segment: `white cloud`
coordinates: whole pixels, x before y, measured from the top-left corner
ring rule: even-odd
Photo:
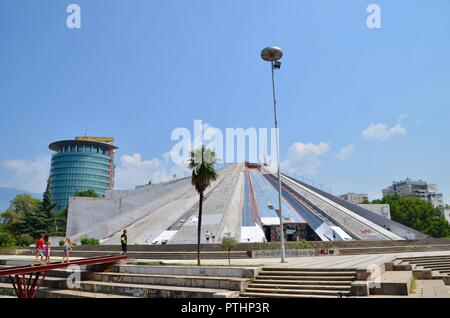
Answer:
[[[120,159],[120,163],[116,169],[115,178],[115,188],[120,189],[131,189],[138,185],[148,184],[150,180],[154,183],[164,182],[173,179],[174,175],[178,178],[187,176],[188,170],[186,165],[175,165],[170,160],[170,153],[163,154],[162,159],[155,158],[148,160],[143,160],[141,154],[136,153],[131,155],[123,155]]]
[[[394,126],[390,128],[384,123],[380,123],[376,124],[370,124],[370,126],[362,132],[363,138],[368,139],[384,142],[388,140],[392,137],[398,135],[406,135],[406,129],[399,122]]]
[[[355,149],[355,145],[354,144],[350,144],[348,145],[347,145],[340,150],[336,156],[338,160],[345,161],[350,155],[354,153]]]
[[[7,175],[7,180],[0,180],[0,186],[14,188],[34,193],[41,193],[45,190],[50,168],[51,156],[36,156],[33,160],[17,159],[7,160],[3,161],[1,165],[5,171],[5,175]]]
[[[321,142],[318,144],[308,143],[304,144],[304,143],[299,142],[292,144],[289,148],[287,158],[285,161],[281,162],[281,168],[292,173],[303,175],[311,175],[316,173],[318,169],[322,164],[321,159],[330,149],[330,147],[326,142]]]

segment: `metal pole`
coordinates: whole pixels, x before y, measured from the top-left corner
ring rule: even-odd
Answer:
[[[279,204],[278,209],[280,220],[280,225],[281,255],[281,262],[285,264],[285,255],[284,232],[284,224],[283,226],[284,221],[282,215],[282,185],[280,175],[280,154],[279,139],[278,126],[276,106],[275,82],[274,69],[274,61],[271,62],[272,79],[273,99],[274,111],[275,129],[275,133],[277,153],[277,168],[278,186],[279,184],[278,193],[278,198]]]

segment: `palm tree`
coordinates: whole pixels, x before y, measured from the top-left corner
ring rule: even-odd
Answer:
[[[217,180],[217,174],[214,167],[218,160],[214,151],[207,148],[203,145],[202,147],[190,153],[189,166],[188,166],[192,171],[191,183],[199,194],[199,211],[198,218],[197,253],[197,258],[198,266],[200,266],[200,249],[201,233],[202,211],[203,200],[204,196],[204,192],[209,185],[210,187],[211,181]]]

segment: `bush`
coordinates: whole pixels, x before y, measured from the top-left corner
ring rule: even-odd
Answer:
[[[34,244],[35,242],[34,238],[31,235],[27,234],[23,234],[16,236],[16,246],[23,247],[27,247]]]
[[[7,233],[0,233],[0,248],[12,248],[16,246],[16,242],[15,237]]]
[[[81,245],[99,245],[99,240],[98,240],[94,238],[83,237],[80,241]]]
[[[231,233],[228,232],[224,234],[224,235],[222,238],[222,245],[221,245],[224,250],[228,251],[228,257],[229,265],[231,265],[231,260],[230,253],[232,249],[233,249],[237,246],[238,242],[232,235],[231,237]]]

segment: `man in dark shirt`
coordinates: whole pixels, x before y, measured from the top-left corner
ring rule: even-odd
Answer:
[[[122,254],[127,254],[127,230],[125,229],[124,228],[123,233],[121,236],[121,240]]]

